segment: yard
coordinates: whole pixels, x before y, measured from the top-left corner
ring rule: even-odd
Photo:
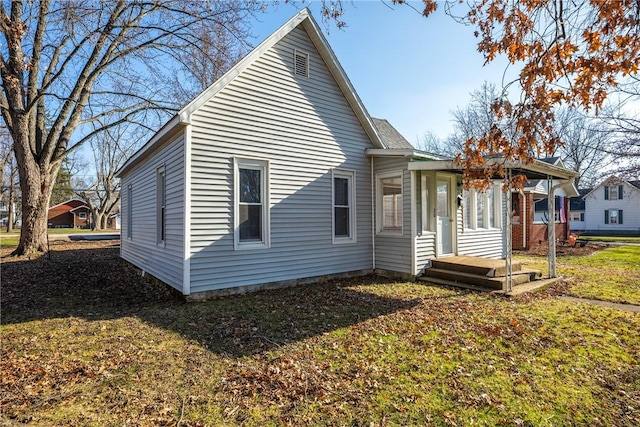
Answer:
[[[640,246],[609,249],[591,255],[558,257],[560,274],[571,274],[575,278],[538,295],[509,298],[410,283],[398,283],[373,277],[279,290],[200,303],[185,303],[167,288],[147,283],[119,258],[117,242],[52,243],[52,256],[30,261],[4,259],[2,265],[2,391],[2,424],[123,426],[128,425],[337,425],[358,426],[407,425],[629,426],[640,425],[640,314],[557,299],[559,293],[640,304]],[[534,266],[544,259],[530,256],[524,260]]]

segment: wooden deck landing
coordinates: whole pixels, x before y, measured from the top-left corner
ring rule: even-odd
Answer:
[[[473,274],[485,275],[488,277],[502,277],[506,276],[506,267],[505,260],[501,260],[477,257],[469,256],[453,256],[451,257],[437,258],[432,261],[432,268],[452,269]],[[517,262],[512,262],[512,271],[515,272],[522,270],[521,264]]]
[[[464,287],[473,289],[477,288],[487,290],[502,290],[506,288],[506,269],[505,260],[500,260],[468,256],[454,256],[431,260],[431,268],[426,268],[419,280],[447,285]],[[542,277],[542,273],[536,270],[523,269],[520,263],[514,262],[512,266],[512,283],[513,287],[526,285],[536,281]]]

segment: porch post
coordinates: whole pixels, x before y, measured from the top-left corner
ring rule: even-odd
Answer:
[[[552,177],[548,175],[548,217],[548,272],[549,278],[555,278],[557,274],[556,271],[556,244],[555,221],[555,200],[553,182]]]
[[[507,292],[512,292],[512,218],[511,199],[512,201],[511,186],[511,169],[508,169],[505,177],[506,195],[505,218],[505,236],[506,252],[505,256],[506,268],[506,278],[503,291]]]

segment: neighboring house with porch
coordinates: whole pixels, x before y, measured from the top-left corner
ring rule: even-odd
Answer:
[[[612,176],[610,176],[584,196],[585,208],[585,232],[590,234],[605,235],[640,235],[640,181],[634,180],[625,180]]]
[[[317,25],[306,9],[297,14],[188,105],[178,112],[118,171],[122,187],[121,257],[192,298],[235,293],[379,271],[413,277],[422,273],[436,257],[464,255],[501,259],[506,253],[505,196],[496,183],[489,192],[470,195],[466,204],[462,199],[461,170],[454,160],[416,150],[385,120],[371,119]],[[531,179],[571,180],[575,173],[537,160],[530,164],[505,164],[516,173],[525,173]],[[463,222],[463,205],[469,210],[467,223]]]
[[[89,207],[82,200],[72,199],[50,207],[48,211],[48,228],[89,228],[91,225],[91,216]]]
[[[573,182],[563,180],[533,179],[524,185],[522,190],[512,192],[512,213],[513,217],[512,228],[513,249],[531,249],[548,244],[549,224],[555,224],[555,238],[561,240],[567,240],[571,229],[571,200],[579,194]],[[548,164],[555,168],[565,169],[563,162],[557,157],[539,159],[539,162]],[[554,190],[554,219],[549,218],[548,193],[550,185]]]

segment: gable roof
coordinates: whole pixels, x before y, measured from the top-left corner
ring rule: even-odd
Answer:
[[[77,199],[70,199],[60,203],[52,206],[47,209],[50,210],[55,209],[60,210],[71,210],[82,206],[86,206],[86,203],[84,201]]]
[[[629,181],[619,178],[615,175],[611,175],[605,179],[593,188],[587,193],[582,197],[585,198],[599,188],[603,186],[615,185],[622,184],[627,184],[639,190],[640,190],[640,181],[637,180]]]
[[[371,119],[387,149],[409,149],[414,150],[415,148],[385,119],[371,118]]]
[[[304,8],[250,52],[225,74],[184,107],[173,117],[139,150],[116,172],[116,176],[120,177],[137,163],[156,146],[164,142],[183,126],[191,124],[192,115],[264,54],[298,26],[302,26],[327,66],[338,86],[373,145],[377,148],[387,148],[382,140],[367,111],[329,45],[320,28],[308,9]]]
[[[586,189],[578,189],[579,197],[575,197],[570,199],[570,210],[573,211],[578,211],[585,210],[585,201],[584,196],[590,192],[592,191],[591,187]]]

